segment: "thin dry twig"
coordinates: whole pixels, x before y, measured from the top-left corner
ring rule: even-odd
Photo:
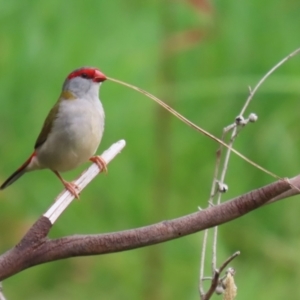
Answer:
[[[208,291],[205,295],[201,295],[203,300],[207,300],[211,298],[211,297],[215,291],[219,283],[219,279],[221,274],[228,264],[235,258],[240,255],[240,251],[237,251],[224,261],[219,269],[215,269],[214,272],[210,287]]]
[[[284,58],[267,72],[257,84],[254,88],[254,90],[249,87],[249,95],[246,101],[239,114],[239,116],[243,116],[246,110],[253,98],[255,94],[259,88],[265,81],[270,75],[291,58],[295,56],[300,52],[300,48],[299,48],[294,51]],[[221,182],[224,182],[228,166],[231,153],[232,145],[233,147],[234,140],[237,134],[238,126],[234,126],[230,141],[228,144],[229,147],[226,147],[227,149],[220,179]],[[223,144],[221,144],[220,147],[219,152],[218,156],[222,152],[222,148]],[[220,203],[220,199],[218,199],[217,204],[219,204]],[[224,140],[224,134],[221,139]]]
[[[6,300],[5,295],[4,297],[2,282],[0,282],[0,300]]]
[[[199,279],[199,283],[198,287],[199,289],[199,293],[201,296],[205,294],[204,289],[202,282],[204,279],[204,271],[205,259],[207,246],[207,242],[208,230],[207,228],[204,232],[202,245],[201,252],[200,266]]]
[[[247,162],[252,165],[269,175],[277,179],[284,179],[279,176],[266,169],[252,161],[242,154],[236,150],[225,143],[225,142],[218,138],[213,135],[207,131],[201,128],[189,120],[158,98],[146,91],[142,89],[132,85],[116,79],[109,77],[107,77],[107,79],[120,84],[126,86],[139,92],[145,95],[156,102],[175,116],[183,122],[192,128],[222,145],[227,148]]]
[[[225,156],[221,173],[220,178],[218,178],[218,174],[220,167],[223,144],[220,144],[220,148],[218,149],[217,154],[214,174],[211,192],[210,196],[208,201],[209,205],[214,204],[213,199],[215,195],[217,181],[223,183],[226,175],[232,148],[234,141],[237,136],[239,132],[238,128],[243,128],[249,121],[252,122],[257,119],[257,116],[253,114],[250,114],[249,118],[241,124],[244,126],[238,126],[236,122],[224,128],[221,139],[223,141],[225,140],[225,136],[231,129],[232,132]],[[267,72],[257,84],[253,90],[250,86],[248,87],[249,91],[249,95],[247,99],[240,112],[239,117],[244,121],[243,115],[253,98],[258,89],[270,75],[287,61],[296,55],[300,52],[300,47],[287,56],[278,63]],[[213,232],[212,253],[212,272],[216,269],[217,259],[217,245],[218,227],[215,227]],[[201,263],[203,260],[203,264],[200,265],[200,274],[204,274],[204,265],[205,259],[204,257],[206,252],[203,248],[207,246],[206,238],[207,239],[209,234],[206,234],[203,239],[203,246],[201,251]],[[299,189],[291,183],[293,188],[287,192],[290,195],[299,193]],[[203,295],[203,284],[200,276],[199,286],[200,295]],[[220,204],[221,202],[222,193],[218,193],[217,198],[216,205]],[[276,201],[279,197],[276,198],[269,202]],[[251,121],[251,117],[253,118]]]
[[[297,49],[284,58],[266,73],[264,77],[260,80],[253,90],[249,86],[249,96],[247,99],[245,104],[242,109],[240,113],[240,115],[243,115],[246,109],[250,103],[254,95],[258,89],[262,84],[270,75],[291,58],[295,56],[300,53],[300,48]]]
[[[235,258],[240,255],[240,251],[237,251],[233,254],[224,262],[223,263],[219,269],[219,270],[220,275],[223,271],[231,261]]]

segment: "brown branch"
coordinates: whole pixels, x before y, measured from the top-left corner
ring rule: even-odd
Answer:
[[[113,233],[89,235],[75,235],[52,240],[47,237],[52,225],[48,218],[42,216],[30,229],[23,238],[18,245],[0,256],[0,281],[9,277],[27,268],[43,263],[76,256],[82,256],[103,254],[128,250],[155,244],[182,237],[235,219],[263,205],[275,197],[285,192],[290,189],[290,183],[286,180],[280,180],[271,184],[243,195],[219,205],[179,218],[136,229],[122,231]]]
[[[265,204],[270,204],[277,201],[294,196],[299,194],[300,184],[300,176],[296,176],[290,179],[289,180],[290,186],[291,184],[291,189],[290,189],[283,193],[278,195],[270,200]]]

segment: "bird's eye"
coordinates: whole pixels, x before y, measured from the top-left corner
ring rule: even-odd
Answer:
[[[82,73],[81,76],[83,78],[88,78],[88,75],[86,73]]]

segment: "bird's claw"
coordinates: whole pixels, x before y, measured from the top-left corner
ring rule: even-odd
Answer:
[[[70,182],[64,181],[63,183],[65,187],[75,198],[79,199],[79,193],[76,191],[80,188],[77,185],[72,182]]]
[[[101,171],[102,172],[103,172],[107,173],[108,171],[106,162],[99,156],[94,156],[90,158],[90,161],[94,162],[96,165],[97,163],[97,165]]]
[[[53,171],[63,184],[68,191],[76,198],[79,199],[79,193],[76,191],[80,189],[79,188],[75,183],[71,182],[69,182],[63,179],[60,174],[56,171]]]

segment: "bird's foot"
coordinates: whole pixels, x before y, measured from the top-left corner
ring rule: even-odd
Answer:
[[[94,156],[89,159],[89,160],[95,163],[100,168],[101,172],[105,172],[106,173],[108,172],[107,168],[107,164],[106,163],[101,157],[97,156]]]
[[[76,185],[76,184],[72,182],[68,182],[62,178],[58,172],[57,171],[53,171],[63,184],[65,187],[75,198],[79,199],[79,194],[77,190],[80,188]]]
[[[63,183],[65,187],[75,198],[79,199],[79,194],[77,190],[79,189],[77,185],[72,182],[63,181]]]

